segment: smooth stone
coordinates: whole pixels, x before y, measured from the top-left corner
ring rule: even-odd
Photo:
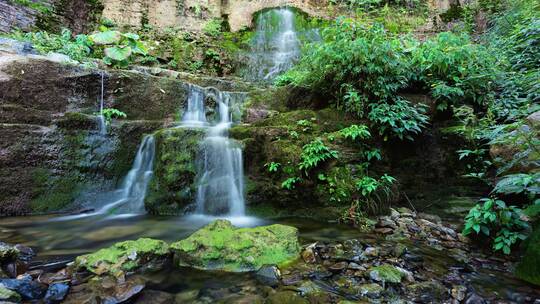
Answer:
[[[436,281],[426,281],[413,284],[407,286],[407,294],[415,301],[420,301],[424,302],[429,300],[434,301],[441,302],[447,298],[448,298],[448,292],[446,288],[440,283]]]
[[[368,247],[364,250],[364,254],[365,256],[376,257],[379,255],[379,249],[375,247]]]
[[[347,268],[348,267],[348,263],[346,262],[339,262],[334,264],[327,268],[332,272],[340,272]]]
[[[23,300],[35,300],[43,298],[46,292],[47,288],[41,284],[36,281],[32,281],[29,276],[22,279],[0,279],[0,283],[6,288],[12,290],[16,292],[22,296]]]
[[[312,243],[314,244],[311,244],[304,249],[301,254],[303,260],[307,263],[316,263],[317,259],[316,260],[315,248],[317,243]]]
[[[257,280],[262,284],[274,287],[279,285],[280,277],[281,277],[280,270],[274,265],[264,265],[257,271],[255,275]]]
[[[64,283],[56,283],[49,285],[49,286],[46,293],[44,301],[48,304],[58,303],[64,300],[67,295],[69,291],[70,287],[68,284]]]

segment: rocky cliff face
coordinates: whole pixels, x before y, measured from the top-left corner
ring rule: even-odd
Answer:
[[[104,0],[103,16],[121,25],[133,27],[138,27],[147,24],[163,29],[169,27],[174,27],[197,31],[203,29],[207,22],[215,18],[226,18],[233,32],[252,25],[253,14],[263,9],[284,6],[296,7],[312,16],[328,17],[325,7],[329,4],[327,0],[311,0],[307,1],[293,0],[258,0],[254,1],[242,0],[221,1],[213,0],[138,0],[134,1],[124,0]]]
[[[143,134],[150,133],[174,120],[176,114],[185,101],[185,83],[174,78],[157,77],[134,71],[112,71],[88,70],[76,65],[68,65],[47,57],[32,55],[22,55],[0,51],[0,190],[3,194],[0,203],[0,214],[20,214],[34,212],[47,212],[65,209],[83,193],[113,188],[129,169]],[[105,106],[116,108],[128,114],[128,119],[113,123],[109,128],[109,134],[105,137],[99,135],[96,115],[99,105],[101,73],[105,73]]]

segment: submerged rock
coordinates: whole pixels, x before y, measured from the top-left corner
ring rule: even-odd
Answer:
[[[271,304],[282,304],[286,303],[291,304],[308,304],[309,302],[305,299],[303,298],[295,292],[291,291],[282,291],[274,293],[267,298],[266,303]]]
[[[5,288],[13,291],[21,295],[23,300],[35,300],[43,298],[45,294],[46,290],[46,286],[35,281],[32,281],[32,279],[29,275],[20,279],[0,279],[0,285],[4,286]]]
[[[110,274],[118,277],[128,273],[143,269],[152,269],[162,264],[169,256],[169,247],[166,242],[147,238],[142,238],[135,241],[126,241],[117,243],[110,247],[102,249],[94,253],[89,254],[77,257],[75,261],[75,267],[85,269],[97,275]]]
[[[180,266],[188,266],[203,269],[210,269],[237,272],[258,270],[261,266],[271,264],[280,265],[298,258],[300,253],[300,247],[298,241],[298,230],[293,227],[278,224],[251,228],[236,228],[228,220],[216,220],[197,231],[187,238],[171,245],[174,256],[175,263]]]
[[[50,303],[58,303],[65,299],[68,293],[69,289],[70,288],[68,284],[64,283],[55,283],[50,285],[46,293],[45,298],[45,303],[49,304]]]
[[[281,275],[279,270],[276,266],[272,265],[266,265],[262,267],[257,271],[256,276],[257,280],[263,284],[266,285],[274,287],[278,285],[280,280]]]

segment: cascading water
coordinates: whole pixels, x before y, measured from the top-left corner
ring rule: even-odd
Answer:
[[[248,69],[248,77],[255,80],[270,80],[292,67],[299,57],[300,53],[300,43],[295,26],[295,14],[290,8],[279,8],[263,12],[257,17],[256,24],[256,32],[252,43],[249,68]]]
[[[145,212],[144,201],[149,183],[153,175],[153,165],[155,153],[155,139],[153,135],[146,135],[143,139],[140,145],[131,169],[125,177],[121,188],[114,191],[101,194],[104,199],[99,199],[93,202],[91,207],[98,209],[94,212],[62,217],[54,219],[56,221],[68,220],[96,215],[108,214],[121,216],[142,214]],[[102,203],[95,203],[97,201]]]
[[[203,88],[193,85],[188,85],[188,104],[187,109],[184,114],[182,118],[182,124],[187,126],[191,125],[198,126],[203,125],[207,123],[204,104],[204,98],[205,96]]]
[[[200,152],[197,160],[198,162],[196,209],[198,214],[218,215],[243,216],[245,212],[244,201],[244,188],[243,171],[242,150],[236,142],[228,138],[228,130],[233,122],[233,116],[230,109],[242,102],[245,96],[241,93],[223,92],[212,89],[204,89],[194,86],[190,86],[190,90],[187,108],[182,121],[182,127],[203,126],[207,123],[205,112],[204,101],[207,97],[216,101],[216,112],[218,116],[214,125],[207,127],[207,133],[200,146]]]

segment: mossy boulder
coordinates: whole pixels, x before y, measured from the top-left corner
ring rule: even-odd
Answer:
[[[382,265],[373,267],[369,269],[369,275],[372,280],[380,282],[393,283],[400,283],[404,275],[399,269],[391,265],[387,264]]]
[[[7,262],[15,261],[19,255],[19,252],[15,247],[5,243],[1,242],[0,243],[0,265]]]
[[[117,243],[110,247],[105,248],[93,253],[77,257],[75,261],[75,267],[78,269],[85,269],[95,274],[100,275],[108,274],[119,277],[132,272],[154,269],[163,264],[170,256],[169,247],[167,243],[163,241],[146,238],[141,238],[137,240],[131,240]]]
[[[521,279],[536,285],[540,285],[540,226],[538,226],[533,232],[527,242],[527,246],[523,257],[521,261],[518,265],[516,269],[516,276]]]
[[[148,212],[155,214],[182,214],[184,210],[187,206],[195,201],[196,189],[195,183],[196,171],[196,161],[199,148],[199,144],[205,134],[203,129],[191,128],[171,128],[161,130],[155,133],[156,145],[156,152],[154,168],[154,177],[150,183],[148,195],[145,202],[145,206]]]
[[[216,220],[192,234],[188,238],[172,244],[171,249],[174,253],[175,264],[179,266],[188,266],[203,269],[221,270],[233,272],[254,271],[265,265],[275,264],[280,265],[293,261],[299,257],[300,249],[298,238],[298,230],[294,227],[277,224],[252,228],[236,228],[228,220]]]

